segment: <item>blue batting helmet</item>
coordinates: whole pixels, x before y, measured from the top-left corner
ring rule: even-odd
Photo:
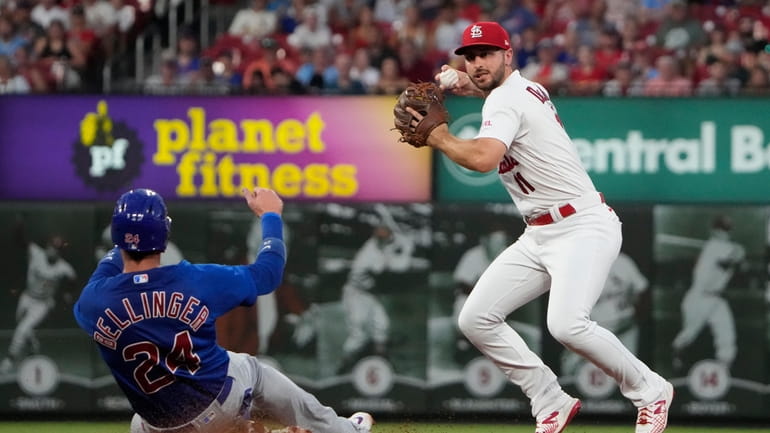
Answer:
[[[152,190],[146,189],[133,189],[123,194],[118,200],[113,212],[111,228],[112,241],[120,249],[140,252],[165,251],[170,228],[171,219],[167,216],[167,208],[162,197]]]

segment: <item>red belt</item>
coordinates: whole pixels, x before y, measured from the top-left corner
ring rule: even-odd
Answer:
[[[550,212],[531,218],[526,218],[525,221],[527,225],[537,226],[550,224],[554,222],[554,219]],[[565,218],[576,213],[577,211],[572,205],[568,203],[558,208],[557,211],[563,218]],[[602,203],[605,203],[605,199],[603,194],[599,193]]]

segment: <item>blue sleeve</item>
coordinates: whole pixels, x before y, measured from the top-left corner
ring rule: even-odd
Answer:
[[[88,284],[100,280],[120,274],[123,270],[123,263],[119,248],[113,248],[99,262],[96,269],[93,273],[88,282]]]
[[[267,212],[261,218],[263,241],[255,262],[248,266],[249,271],[254,281],[257,291],[257,295],[261,295],[270,293],[276,289],[282,280],[286,259],[286,250],[283,240],[282,218],[277,213]]]
[[[122,257],[118,248],[113,248],[101,259],[82,292],[79,298],[73,306],[73,314],[79,326],[83,329],[90,333],[92,330],[92,325],[83,309],[87,309],[90,305],[88,300],[94,296],[94,286],[104,279],[109,278],[122,273],[123,269]]]

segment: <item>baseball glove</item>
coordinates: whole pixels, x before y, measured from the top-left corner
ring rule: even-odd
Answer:
[[[394,119],[395,129],[399,131],[401,135],[399,141],[408,143],[417,148],[425,146],[428,137],[433,129],[444,123],[448,123],[449,115],[443,104],[444,95],[441,89],[434,82],[422,82],[418,83],[410,83],[406,89],[401,93],[394,108]],[[408,106],[421,114],[423,118],[419,120],[406,110]]]

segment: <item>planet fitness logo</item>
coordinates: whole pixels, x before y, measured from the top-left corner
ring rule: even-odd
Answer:
[[[124,187],[139,174],[139,169],[143,161],[142,144],[138,139],[136,132],[123,122],[115,121],[109,117],[107,102],[102,100],[98,103],[96,112],[88,112],[80,122],[80,138],[74,142],[74,154],[72,158],[78,176],[88,185],[99,191],[116,191]]]
[[[442,165],[453,179],[461,183],[469,186],[478,187],[486,186],[494,183],[498,181],[497,169],[486,173],[481,173],[467,169],[457,164],[442,153],[439,157]],[[482,119],[481,113],[470,113],[459,118],[450,125],[450,132],[456,136],[463,139],[470,139],[475,137],[478,132],[478,128],[481,123]]]

